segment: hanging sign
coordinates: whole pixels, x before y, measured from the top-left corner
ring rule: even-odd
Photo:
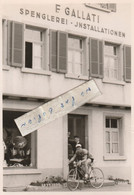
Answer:
[[[29,112],[23,115],[16,119],[15,120],[16,124],[18,127],[22,135],[23,136],[24,136],[40,128],[46,124],[54,120],[67,114],[81,106],[90,100],[101,94],[94,80],[89,80],[91,81],[86,82],[71,90],[63,94],[48,102]]]

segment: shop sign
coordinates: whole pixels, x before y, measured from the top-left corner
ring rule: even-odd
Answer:
[[[81,106],[86,103],[87,103],[97,96],[101,94],[101,93],[94,80],[89,80],[91,81],[86,82],[71,90],[61,95],[31,111],[23,115],[16,119],[15,120],[16,124],[22,135],[23,136],[24,136],[40,128],[46,124],[54,120],[67,114]]]

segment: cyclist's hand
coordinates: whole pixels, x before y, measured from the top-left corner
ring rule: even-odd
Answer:
[[[81,161],[80,161],[76,164],[79,166],[81,166]]]

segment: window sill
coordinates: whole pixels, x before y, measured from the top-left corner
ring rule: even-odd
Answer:
[[[89,80],[88,76],[79,75],[69,74],[65,74],[65,77],[68,78],[82,80]]]
[[[3,175],[22,175],[25,174],[23,175],[29,174],[27,175],[32,174],[41,174],[41,171],[39,169],[27,168],[22,168],[20,169],[14,168],[10,169],[4,169],[3,171]]]
[[[8,71],[10,70],[10,66],[8,65],[4,65],[3,64],[2,69]]]
[[[22,68],[22,72],[24,73],[37,74],[44,75],[51,76],[51,72],[46,70],[42,70],[32,69],[26,68]]]
[[[112,81],[107,79],[103,79],[103,83],[106,83],[118,85],[123,85],[124,87],[125,83],[124,81]]]
[[[125,161],[126,159],[126,157],[124,156],[103,156],[104,161]]]

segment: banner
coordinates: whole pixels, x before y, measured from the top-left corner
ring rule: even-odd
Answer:
[[[91,81],[86,82],[71,90],[63,94],[35,109],[23,115],[16,119],[15,120],[16,124],[18,127],[22,135],[23,136],[24,136],[40,128],[46,124],[54,120],[67,114],[81,106],[90,100],[101,94],[96,84],[93,80],[89,80]]]

